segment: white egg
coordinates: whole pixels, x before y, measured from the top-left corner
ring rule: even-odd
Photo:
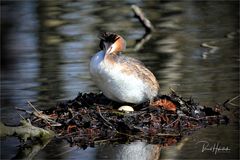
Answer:
[[[119,111],[132,112],[135,110],[130,106],[120,106],[122,107],[118,108]]]

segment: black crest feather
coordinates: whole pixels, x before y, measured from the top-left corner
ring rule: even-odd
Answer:
[[[99,47],[103,50],[104,46],[104,43],[102,42],[106,42],[113,43],[119,38],[117,34],[109,32],[101,32],[98,37],[99,37],[100,41]]]

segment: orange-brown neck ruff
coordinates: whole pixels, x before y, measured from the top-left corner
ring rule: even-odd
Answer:
[[[117,39],[112,45],[112,52],[116,52],[115,53],[124,51],[126,47],[126,44],[124,39],[120,36],[119,35]]]

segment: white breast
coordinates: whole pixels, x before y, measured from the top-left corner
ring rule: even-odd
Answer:
[[[92,77],[93,80],[106,97],[115,101],[120,102],[126,102],[138,104],[143,102],[149,98],[146,92],[148,86],[145,86],[145,85],[142,80],[132,74],[126,74],[121,72],[121,67],[108,64],[104,61],[104,52],[100,51],[93,57],[92,58],[90,64],[90,73]]]

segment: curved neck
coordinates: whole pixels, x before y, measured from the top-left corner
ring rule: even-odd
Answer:
[[[115,53],[121,52],[125,50],[126,48],[126,43],[124,39],[120,36],[119,35],[117,39],[114,43],[104,42],[105,50],[106,54]]]

